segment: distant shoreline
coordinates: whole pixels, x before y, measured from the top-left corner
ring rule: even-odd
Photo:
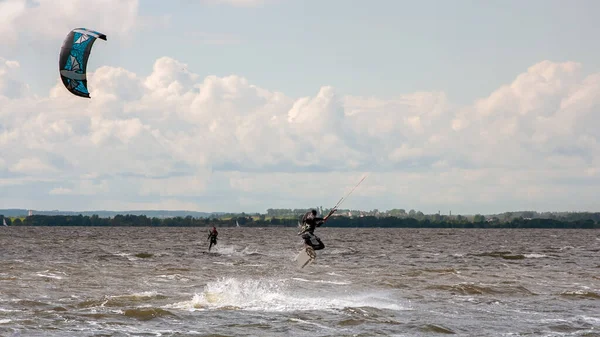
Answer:
[[[297,227],[300,219],[295,217],[238,216],[218,218],[214,217],[210,218],[178,217],[161,218],[142,215],[117,215],[113,217],[102,218],[97,215],[88,216],[78,215],[34,215],[23,217],[6,217],[0,216],[10,226],[18,227],[33,226],[60,227],[66,226],[111,227],[250,227]],[[564,220],[537,218],[532,219],[519,217],[508,221],[501,221],[497,218],[487,219],[483,217],[475,217],[471,220],[465,217],[458,216],[454,218],[444,217],[437,215],[432,218],[428,217],[420,219],[410,217],[382,216],[364,216],[356,217],[340,216],[332,217],[324,226],[331,228],[552,228],[575,229],[600,229],[600,222],[591,218],[586,219]]]

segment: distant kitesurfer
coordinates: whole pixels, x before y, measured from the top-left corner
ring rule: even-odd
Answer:
[[[302,216],[302,220],[303,230],[298,235],[302,234],[302,239],[304,239],[305,247],[310,247],[314,250],[319,250],[324,249],[324,245],[320,238],[315,235],[314,232],[315,228],[320,226],[327,220],[328,216],[322,218],[317,216],[317,210],[313,209]]]
[[[209,232],[208,238],[210,241],[209,249],[208,250],[210,251],[212,246],[217,244],[217,239],[218,233],[215,226]]]

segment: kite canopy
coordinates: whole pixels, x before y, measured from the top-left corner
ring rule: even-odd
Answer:
[[[107,41],[106,35],[95,31],[84,28],[76,28],[71,31],[65,39],[61,48],[59,60],[59,67],[61,79],[66,88],[73,94],[78,96],[90,98],[89,92],[87,86],[86,68],[89,56],[92,46],[97,38]]]

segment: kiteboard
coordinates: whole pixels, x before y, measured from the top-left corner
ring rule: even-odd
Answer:
[[[313,263],[316,258],[316,254],[312,247],[306,247],[300,251],[295,260],[296,260],[297,264],[299,268],[303,268]]]

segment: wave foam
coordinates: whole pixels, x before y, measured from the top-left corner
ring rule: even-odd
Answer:
[[[303,282],[322,283],[340,285],[348,285],[352,283],[350,282],[340,281],[336,281],[318,280],[309,280],[301,278],[291,278],[294,280]]]
[[[317,286],[311,289],[302,289],[295,287],[292,279],[249,279],[241,280],[234,278],[225,278],[218,281],[208,283],[200,294],[196,293],[190,301],[177,303],[168,307],[183,309],[206,309],[239,310],[274,312],[280,312],[314,310],[329,310],[342,309],[350,307],[369,307],[392,310],[405,310],[406,308],[401,305],[387,293],[377,292],[367,292],[353,291],[351,296],[347,291],[340,290],[336,291],[329,288],[323,289]]]
[[[223,246],[215,245],[211,250],[211,252],[221,254],[221,255],[241,257],[241,256],[258,255],[264,255],[255,248],[253,249],[249,247],[245,247],[238,251],[236,246],[232,245],[231,246],[227,245],[221,245]]]
[[[543,258],[547,257],[547,255],[534,253],[529,253],[531,254],[525,254],[523,255],[527,258]]]

